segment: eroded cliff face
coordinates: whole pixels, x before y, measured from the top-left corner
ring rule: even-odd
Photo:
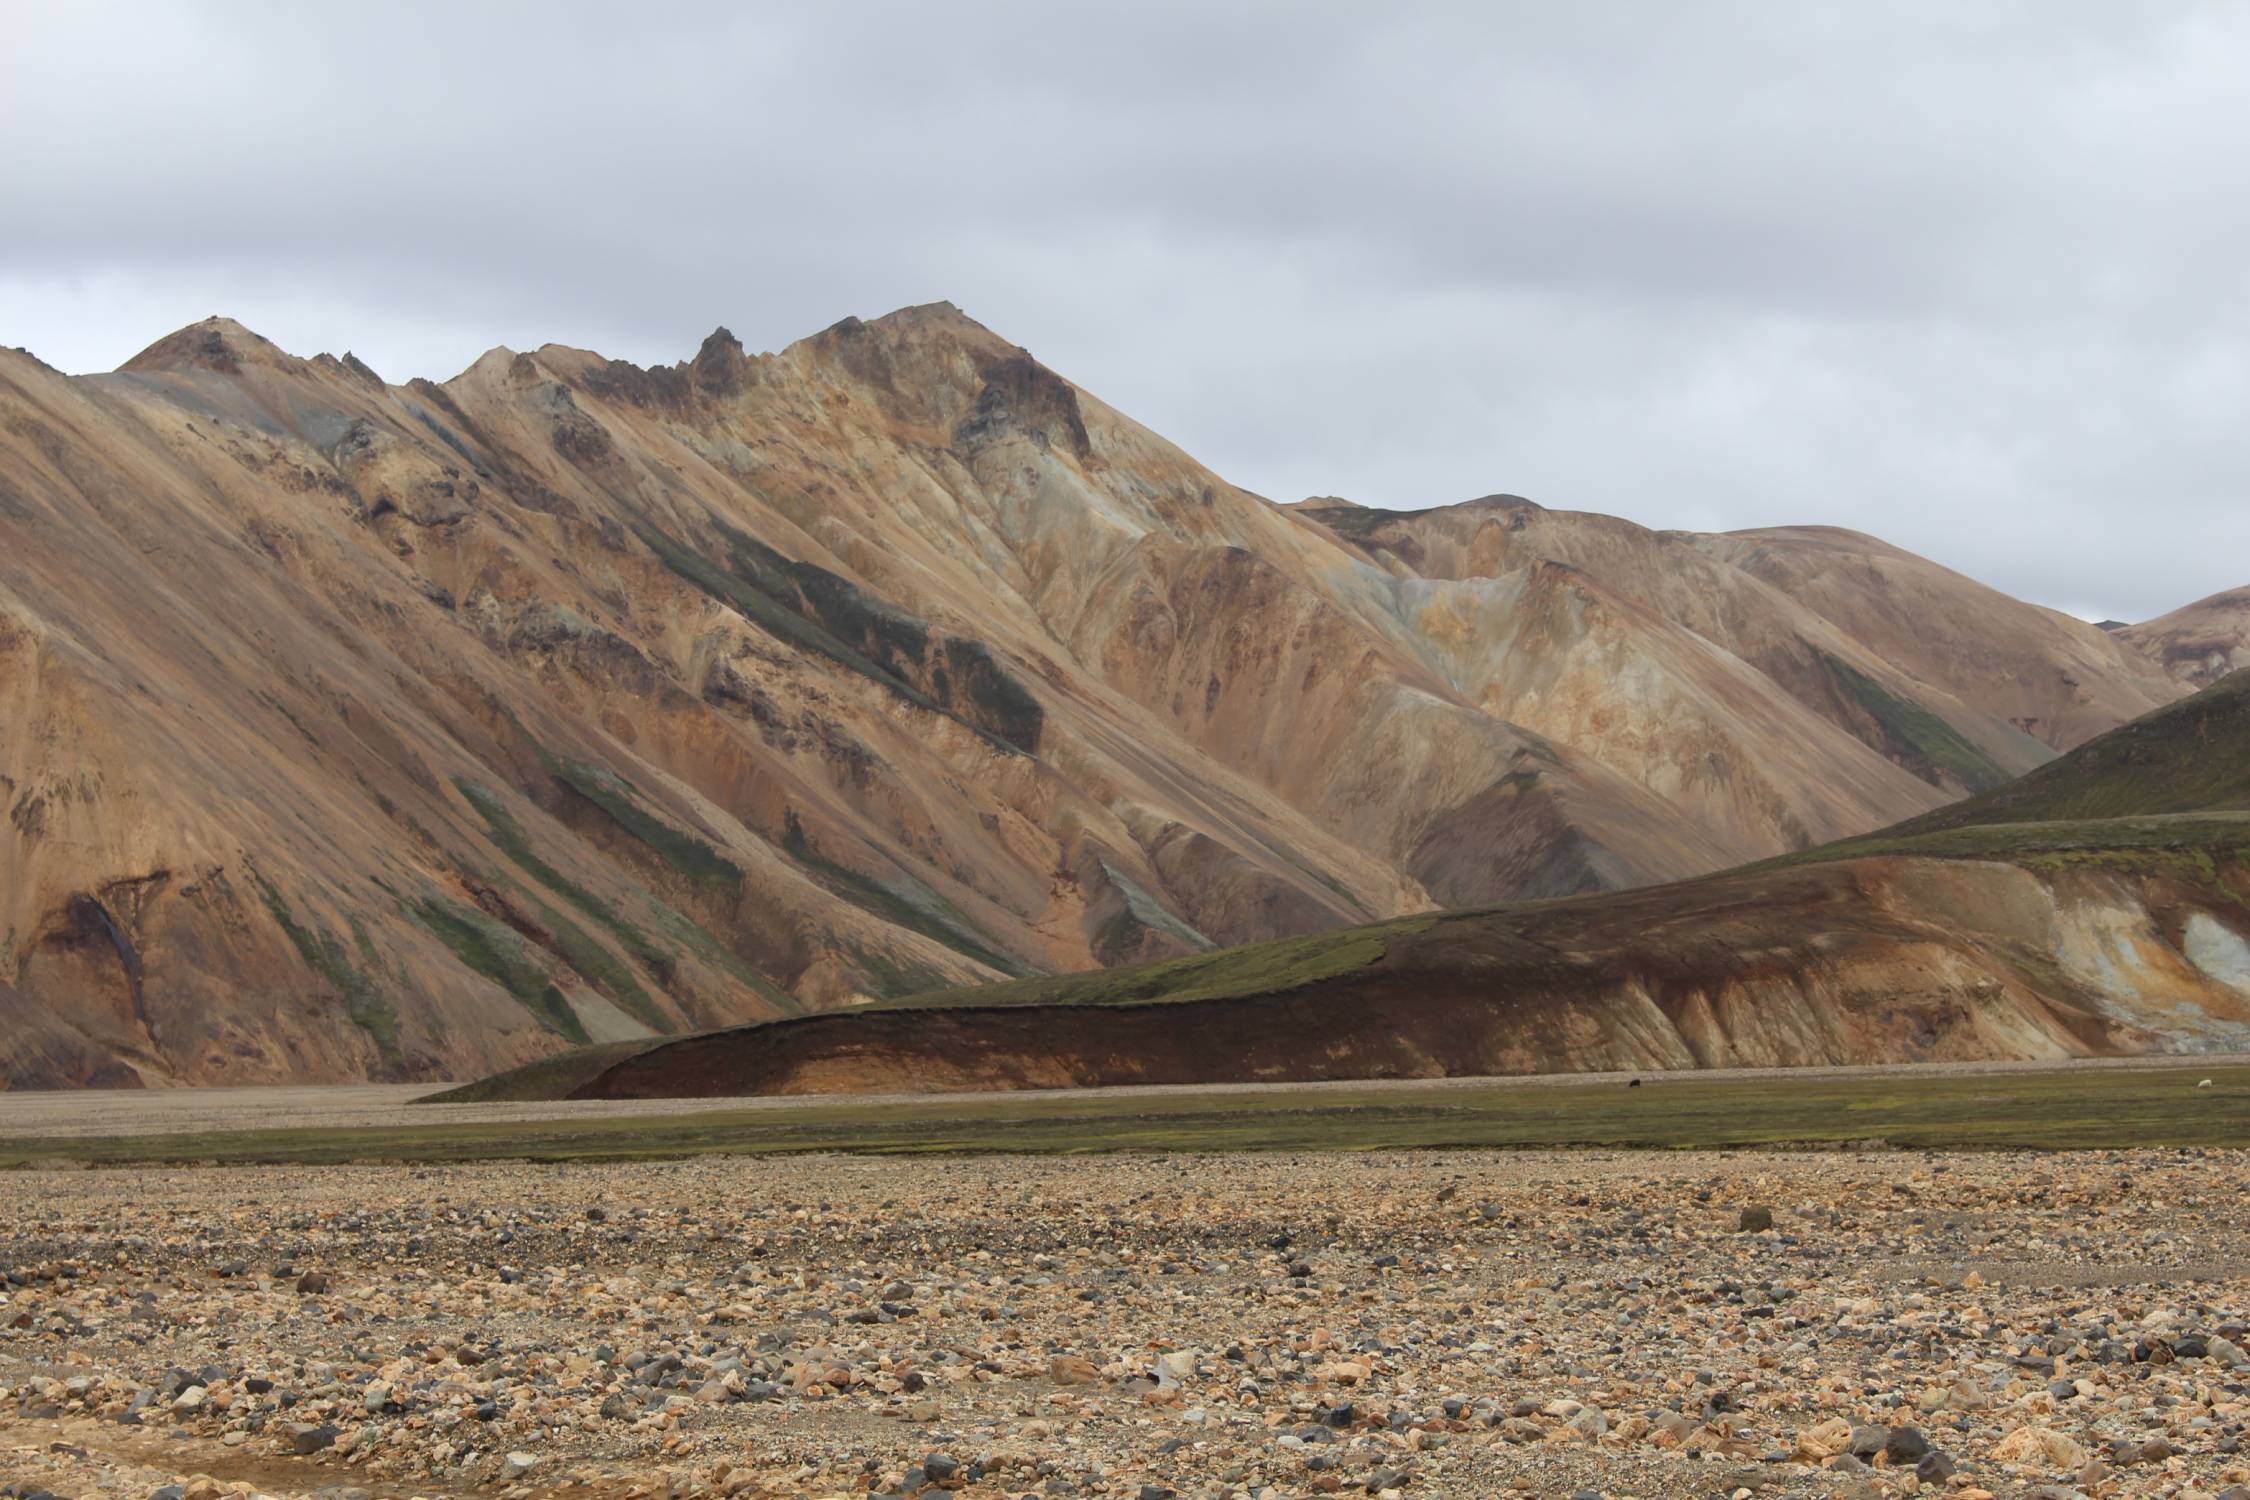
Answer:
[[[2250,874],[2158,859],[2035,868],[1982,862],[1885,857],[1740,876],[1504,914],[1459,914],[1391,931],[1379,958],[1351,972],[1283,991],[1167,1003],[950,1007],[823,1017],[673,1042],[607,1068],[577,1088],[579,1097],[966,1089],[2066,1058],[2250,1050]]]
[[[645,370],[575,349],[495,350],[450,382],[391,385],[353,357],[300,359],[221,319],[169,336],[110,376],[66,378],[21,353],[0,353],[0,988],[0,1080],[21,1084],[466,1076],[568,1045],[796,1014],[934,986],[1166,956],[1454,904],[1615,888],[1686,875],[1892,820],[1952,794],[1951,742],[1916,760],[1854,718],[1935,714],[2004,768],[2044,752],[1975,704],[1972,681],[1933,687],[1702,546],[1666,540],[1629,582],[1569,561],[1621,524],[1579,517],[1536,555],[1508,553],[1471,521],[1420,523],[1432,564],[1237,489],[946,305],[837,325],[778,354],[750,355],[722,329],[683,364]],[[2124,669],[2089,717],[2129,707],[2140,679]],[[1689,566],[1753,579],[1717,599]]]

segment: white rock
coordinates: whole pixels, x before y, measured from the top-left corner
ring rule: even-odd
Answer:
[[[1195,1376],[1198,1356],[1191,1350],[1172,1352],[1159,1356],[1155,1363],[1156,1378],[1161,1389],[1176,1389]]]

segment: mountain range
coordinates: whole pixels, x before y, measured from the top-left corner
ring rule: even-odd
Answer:
[[[941,304],[837,324],[778,353],[751,355],[722,328],[681,364],[644,368],[566,347],[491,351],[451,381],[391,384],[350,354],[301,359],[220,318],[169,335],[109,375],[67,377],[20,350],[0,356],[0,1079],[15,1087],[465,1077],[596,1042],[619,1046],[939,992],[1340,933],[1460,908],[1627,891],[1811,850],[1999,789],[2250,661],[2250,590],[2219,596],[2142,625],[2104,629],[2016,600],[1864,535],[1810,526],[1706,536],[1495,497],[1405,513],[1325,497],[1282,506],[1237,487],[945,303]]]

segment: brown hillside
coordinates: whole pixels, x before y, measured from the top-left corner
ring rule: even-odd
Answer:
[[[1403,565],[1403,544],[1241,490],[942,303],[833,327],[777,354],[751,355],[722,329],[681,365],[643,369],[576,349],[494,350],[450,382],[390,385],[354,357],[299,359],[223,319],[172,334],[111,375],[68,379],[20,352],[0,358],[0,991],[11,1014],[0,1077],[18,1084],[459,1076],[594,1042],[787,1016],[940,986],[1175,956],[1457,904],[1611,889],[1680,877],[1893,821],[2046,753],[2002,724],[2022,708],[1849,639],[1829,580],[1815,610],[1704,542],[1541,512],[1539,548],[1486,565]],[[2139,657],[2072,658],[2088,724],[2184,688]],[[1981,591],[1960,608],[1995,630],[2028,610]],[[1439,520],[1371,520],[1448,548]]]

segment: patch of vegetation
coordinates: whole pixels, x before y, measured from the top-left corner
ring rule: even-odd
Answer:
[[[2009,861],[2050,872],[2076,868],[2155,869],[2213,884],[2250,852],[2250,672],[2238,672],[2199,693],[2105,734],[2002,786],[1893,826],[1746,867],[1749,871],[1886,854]]]
[[[545,1120],[0,1141],[0,1166],[60,1157],[93,1163],[455,1161],[503,1158],[562,1162],[675,1158],[705,1153],[865,1152],[890,1154],[1283,1151],[1552,1147],[1691,1149],[1831,1146],[1875,1142],[1906,1149],[2120,1149],[2152,1146],[2238,1148],[2250,1144],[2250,1066],[2192,1066],[2090,1067],[1946,1074],[1906,1065],[1868,1075],[1793,1073],[1750,1079],[1652,1073],[1638,1090],[1616,1081],[1350,1084],[1200,1091],[1090,1091],[1065,1097],[989,1095],[884,1104],[853,1098],[778,1101],[654,1116],[583,1115]],[[557,1089],[583,1069],[613,1061],[586,1052],[532,1064]],[[458,1103],[482,1084],[436,1097]]]
[[[477,910],[433,892],[424,894],[410,909],[413,915],[448,947],[465,966],[498,984],[549,1030],[583,1046],[590,1038],[562,992],[530,957],[521,936]]]
[[[928,965],[900,958],[888,952],[849,942],[846,947],[855,965],[866,979],[871,992],[880,999],[888,1001],[926,992],[944,983],[945,975]]]
[[[419,1099],[417,1103],[444,1104],[481,1103],[565,1098],[612,1066],[629,1058],[652,1045],[647,1041],[628,1041],[579,1047]]]
[[[834,894],[897,925],[924,935],[1000,973],[1020,977],[1036,972],[1019,960],[994,949],[964,913],[917,881],[909,891],[898,891],[820,855],[794,813],[786,815],[783,849]],[[887,985],[911,972],[884,960],[879,966]],[[912,988],[925,988],[937,976],[917,966],[914,971],[922,976]],[[910,994],[912,989],[887,989],[885,993]]]
[[[715,516],[710,523],[727,544],[733,571],[772,599],[811,619],[835,638],[851,644],[895,673],[902,659],[918,666],[927,661],[930,634],[927,622],[859,588],[846,579],[808,562],[790,559]]]
[[[703,839],[677,828],[645,809],[631,783],[603,768],[579,761],[554,761],[549,768],[556,779],[608,815],[614,823],[696,884],[738,895],[743,882],[742,870]]]
[[[1899,834],[1982,824],[2109,819],[2176,813],[2250,810],[2250,671],[2239,671],[2196,694],[2102,735],[2003,787],[1898,825]]]
[[[2250,852],[2250,814],[2220,812],[2073,821],[1997,823],[1917,830],[1921,821],[1801,851],[1745,867],[1748,872],[1856,858],[1886,856],[2005,861],[2046,870],[2099,867],[2124,870],[2162,868],[2216,880],[2220,863]]]
[[[894,1003],[915,1006],[1109,1005],[1194,1002],[1279,993],[1361,970],[1382,958],[1392,940],[1424,932],[1441,920],[1439,914],[1427,913],[1370,926],[1336,930],[1121,968],[1050,976],[928,992]]]
[[[2056,873],[2083,868],[2099,868],[2151,874],[2162,873],[2215,889],[2222,884],[2226,867],[2243,857],[2244,849],[2185,844],[2173,847],[2161,847],[2061,850],[2018,856],[2016,862],[2028,868]],[[2250,838],[2250,824],[2244,825],[2243,834]]]
[[[633,523],[635,534],[669,569],[714,598],[729,605],[771,635],[807,651],[823,656],[885,687],[918,706],[938,713],[939,705],[904,680],[777,597],[774,583],[761,588],[755,572],[747,578],[717,564],[646,520]]]
[[[366,974],[353,964],[342,941],[324,927],[300,923],[279,891],[253,871],[264,905],[304,963],[327,980],[338,996],[348,1019],[369,1034],[384,1065],[401,1064],[396,1010]],[[361,921],[355,915],[349,924],[362,961],[371,969],[380,969],[379,956]]]
[[[652,897],[648,901],[657,924],[665,933],[707,963],[754,990],[769,1001],[784,1015],[800,1015],[808,1012],[805,1004],[754,968],[707,930],[684,914]]]
[[[983,641],[962,637],[948,637],[944,643],[942,664],[936,669],[935,681],[941,698],[951,701],[965,701],[970,721],[1009,745],[1028,753],[1035,752],[1043,732],[1044,708],[1018,679],[1001,667]]]
[[[673,572],[783,641],[835,662],[893,692],[915,706],[963,722],[1000,748],[1025,753],[1035,752],[1043,726],[1044,710],[1025,686],[998,664],[983,641],[946,637],[933,664],[929,624],[818,565],[786,557],[714,516],[709,522],[728,546],[724,566],[643,518],[633,523],[635,534]],[[936,696],[917,685],[916,678],[928,673]]]
[[[497,793],[465,776],[455,776],[455,785],[485,821],[490,839],[514,864],[609,931],[639,963],[661,982],[669,984],[675,958],[656,946],[636,927],[595,894],[578,885],[537,855],[521,825],[514,819]]]
[[[674,1022],[639,983],[629,967],[582,929],[546,905],[534,902],[537,912],[570,967],[643,1024],[660,1033],[669,1034],[676,1030]]]
[[[2009,781],[2008,773],[1945,721],[1922,706],[1899,697],[1843,660],[1818,652],[1820,659],[1839,689],[1874,719],[1885,739],[1906,766],[1928,780],[1944,773],[1972,793],[1985,791]]]
[[[591,892],[584,890],[538,857],[520,825],[510,816],[496,794],[464,777],[455,782],[487,821],[495,842],[511,860],[614,933],[632,956],[668,987],[674,980],[677,956],[651,939]],[[759,993],[785,1015],[803,1014],[806,1006],[749,965],[698,923],[644,891],[642,896],[662,933],[710,965]],[[551,774],[562,780],[571,766],[542,745],[519,725],[515,727]],[[713,859],[740,878],[739,869],[707,849]],[[642,1016],[660,1030],[671,1030],[669,1018],[658,1021]],[[690,838],[648,818],[649,822],[682,839]],[[623,790],[620,796],[631,796],[630,785],[612,777]],[[625,827],[612,808],[601,809]],[[688,855],[698,869],[711,868]],[[605,774],[586,767],[593,777]]]

